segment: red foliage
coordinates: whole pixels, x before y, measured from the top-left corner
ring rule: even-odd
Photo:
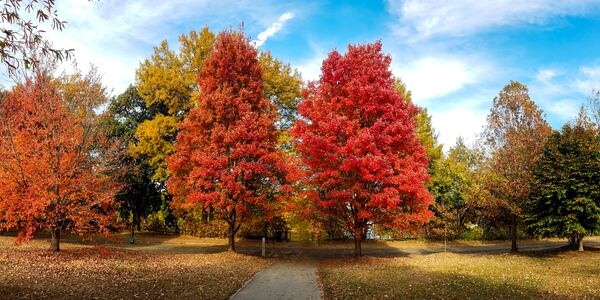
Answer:
[[[173,197],[172,206],[177,209],[189,209],[195,207],[212,208],[218,217],[226,221],[229,226],[230,250],[235,250],[233,238],[241,223],[254,213],[264,213],[269,211],[273,198],[272,189],[279,186],[280,172],[283,168],[276,148],[275,109],[270,102],[262,94],[263,83],[256,50],[241,33],[223,32],[218,37],[211,55],[207,60],[199,76],[200,95],[198,106],[193,108],[181,125],[175,146],[175,154],[169,157],[167,161],[172,175],[168,182],[168,188]]]
[[[4,229],[17,229],[21,232],[17,240],[30,239],[36,230],[43,229],[49,230],[53,237],[52,249],[57,250],[61,229],[80,234],[95,232],[108,232],[107,226],[113,223],[113,188],[108,177],[104,175],[103,159],[106,153],[97,152],[104,140],[92,130],[88,119],[76,108],[68,108],[59,91],[50,78],[44,75],[37,75],[34,82],[29,80],[23,85],[19,85],[4,96],[0,110],[0,192],[0,226]]]
[[[417,108],[409,101],[404,101],[394,88],[394,79],[389,69],[391,58],[381,53],[381,42],[368,45],[350,46],[346,55],[333,51],[323,63],[320,81],[310,83],[303,93],[304,100],[299,106],[299,111],[303,117],[292,130],[298,142],[296,146],[302,156],[309,173],[307,183],[315,188],[307,191],[307,197],[318,203],[325,213],[345,224],[346,228],[353,233],[356,240],[360,241],[369,224],[383,224],[387,226],[403,227],[426,222],[432,215],[428,208],[433,199],[424,184],[428,177],[426,153],[415,133]],[[360,243],[357,241],[357,254],[360,254]]]

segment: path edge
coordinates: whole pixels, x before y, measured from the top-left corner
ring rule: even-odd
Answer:
[[[234,298],[237,294],[247,286],[250,282],[254,280],[254,279],[259,273],[264,271],[272,266],[272,264],[266,268],[253,274],[249,279],[245,281],[243,285],[239,288],[231,295],[227,298],[230,300]]]

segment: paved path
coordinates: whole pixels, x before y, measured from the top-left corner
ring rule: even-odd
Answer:
[[[290,262],[279,262],[274,264],[265,270],[256,274],[254,278],[244,287],[230,298],[235,300],[258,299],[256,300],[293,299],[301,299],[305,300],[322,299],[321,292],[318,282],[317,268],[315,263],[311,261],[294,261]]]

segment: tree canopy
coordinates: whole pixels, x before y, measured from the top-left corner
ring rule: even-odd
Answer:
[[[366,230],[371,224],[385,224],[397,227],[406,227],[413,223],[422,224],[432,216],[428,208],[432,199],[424,184],[428,177],[426,152],[415,133],[417,108],[410,102],[404,100],[395,87],[395,81],[389,69],[391,58],[381,53],[381,43],[349,46],[347,54],[343,55],[336,51],[331,52],[323,62],[321,80],[309,84],[303,92],[303,99],[298,108],[303,118],[298,121],[293,131],[297,140],[296,146],[308,171],[307,181],[311,188],[305,195],[317,203],[328,214],[343,223],[355,240],[355,254],[361,255],[361,241]]]
[[[40,229],[49,231],[52,236],[51,250],[59,251],[60,231],[65,230],[79,234],[94,232],[108,232],[108,227],[115,222],[112,212],[115,207],[113,199],[115,187],[106,169],[113,165],[110,161],[113,157],[111,145],[96,127],[97,123],[90,119],[94,115],[83,113],[91,110],[90,103],[99,102],[105,99],[103,94],[86,93],[94,90],[93,82],[71,80],[60,84],[47,75],[39,73],[36,77],[16,86],[4,96],[0,113],[0,154],[3,158],[0,163],[0,217],[3,221],[2,226],[6,229],[16,229],[20,231],[19,239],[31,239],[34,232]],[[78,97],[70,97],[69,88],[74,85],[78,87]]]
[[[544,146],[542,154],[534,169],[533,193],[531,198],[527,203],[526,209],[527,215],[526,219],[529,230],[536,235],[544,237],[573,237],[577,243],[579,251],[583,251],[583,237],[594,234],[600,231],[600,132],[580,116],[579,120],[573,124],[565,124],[560,132],[553,133],[548,139]]]
[[[235,235],[254,209],[268,208],[269,202],[266,191],[276,184],[277,158],[275,121],[276,115],[275,108],[263,93],[263,83],[261,67],[257,57],[258,53],[241,33],[227,31],[219,34],[212,53],[207,60],[198,78],[200,89],[199,105],[193,109],[183,122],[174,148],[175,153],[168,158],[169,169],[173,174],[168,183],[169,190],[174,196],[172,204],[175,208],[188,209],[198,206],[209,207],[214,210],[217,216],[227,222],[229,227],[229,249],[235,251]]]

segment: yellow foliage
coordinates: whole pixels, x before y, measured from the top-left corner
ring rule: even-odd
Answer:
[[[192,31],[187,35],[179,36],[180,46],[178,54],[171,50],[166,40],[162,41],[160,46],[154,48],[154,54],[148,59],[141,63],[136,73],[137,88],[140,95],[146,102],[147,107],[155,106],[164,114],[180,116],[186,114],[194,104],[198,89],[196,78],[206,59],[212,50],[215,38],[214,34],[205,27],[200,32]]]
[[[136,143],[130,144],[129,151],[133,157],[146,157],[149,163],[155,170],[153,179],[163,182],[168,178],[168,173],[165,159],[173,153],[173,145],[171,141],[176,137],[178,120],[175,116],[165,116],[159,113],[154,119],[145,121],[138,126],[135,135]]]
[[[285,129],[290,127],[295,119],[296,110],[297,104],[300,102],[302,81],[301,77],[297,70],[293,70],[289,64],[285,64],[275,58],[268,52],[261,52],[259,55],[259,61],[262,69],[263,87],[263,95],[272,101],[276,107],[281,118],[280,122],[281,128]]]
[[[173,151],[173,145],[177,132],[177,125],[195,104],[198,93],[197,76],[211,51],[215,40],[215,35],[206,27],[198,32],[192,31],[187,35],[179,36],[180,47],[178,53],[171,50],[166,40],[154,49],[154,54],[148,59],[141,63],[136,73],[137,89],[147,107],[158,113],[153,120],[146,121],[139,126],[135,134],[137,142],[131,146],[130,152],[134,156],[144,156],[148,158],[150,165],[156,170],[153,179],[165,182],[168,177],[165,160]]]

